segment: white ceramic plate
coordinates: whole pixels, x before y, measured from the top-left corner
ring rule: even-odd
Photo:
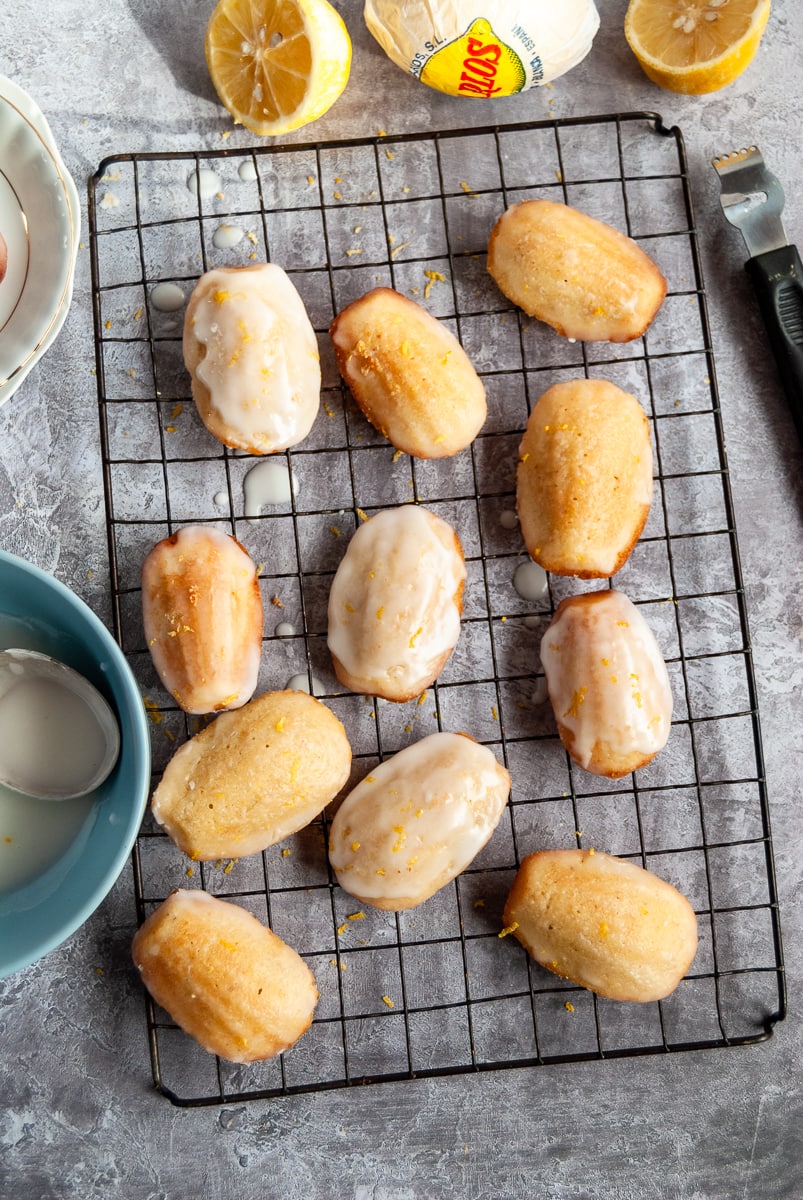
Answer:
[[[80,217],[76,188],[64,166],[44,117],[30,98],[11,81],[0,76],[0,229],[8,246],[8,270],[0,286],[0,405],[6,401],[52,342],[64,322],[69,307],[78,242]]]

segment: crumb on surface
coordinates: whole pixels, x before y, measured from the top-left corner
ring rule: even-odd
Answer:
[[[501,939],[505,937],[514,932],[519,926],[519,922],[513,921],[509,926],[505,926],[499,933],[497,936]]]
[[[424,274],[428,281],[424,289],[424,298],[428,299],[435,282],[445,282],[445,278],[444,274],[438,271],[430,269],[425,269]]]

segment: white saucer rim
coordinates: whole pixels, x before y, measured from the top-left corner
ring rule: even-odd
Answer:
[[[0,101],[10,106],[29,127],[41,144],[52,164],[66,199],[70,240],[69,251],[66,258],[67,266],[66,278],[46,328],[41,332],[34,347],[28,351],[18,365],[0,385],[0,407],[8,400],[56,338],[66,319],[72,297],[81,223],[78,193],[73,180],[66,168],[46,119],[30,96],[9,78],[0,75]]]

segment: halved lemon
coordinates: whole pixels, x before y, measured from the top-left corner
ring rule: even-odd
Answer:
[[[342,93],[349,78],[352,52],[351,40],[340,14],[325,0],[220,0],[210,19],[206,36],[206,57],[211,79],[221,100],[236,121],[260,136],[275,136],[286,133],[321,117]]]
[[[735,80],[754,58],[770,13],[770,0],[630,0],[624,27],[626,39],[648,77],[659,85],[671,91],[689,94],[702,94],[720,89]]]

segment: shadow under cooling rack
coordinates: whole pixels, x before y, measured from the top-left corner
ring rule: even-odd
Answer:
[[[139,920],[176,887],[202,887],[245,906],[303,954],[322,993],[313,1026],[290,1053],[267,1063],[236,1067],[205,1053],[148,1000],[147,1013],[154,1082],[176,1104],[212,1103],[422,1076],[740,1044],[763,1040],[786,1011],[782,951],[753,668],[704,289],[681,134],[654,114],[635,113],[354,141],[199,153],[124,155],[104,160],[90,184],[89,201],[99,403],[116,631],[151,711],[155,782],[177,746],[199,728],[164,693],[153,671],[141,626],[139,567],[153,544],[185,523],[213,523],[236,536],[260,565],[266,622],[259,691],[280,688],[300,673],[343,721],[353,747],[355,783],[378,761],[435,729],[465,730],[504,760],[514,779],[510,802],[495,835],[467,871],[420,908],[399,914],[363,910],[338,887],[327,860],[327,813],[283,844],[246,859],[191,865],[148,816],[133,854]],[[639,397],[650,419],[656,494],[647,527],[625,568],[611,581],[641,607],[665,655],[676,699],[672,732],[666,750],[635,776],[608,782],[573,767],[557,737],[538,656],[540,634],[562,596],[599,585],[552,577],[541,601],[524,602],[511,581],[525,553],[513,514],[518,443],[533,403],[551,383],[579,376],[605,377]],[[182,302],[204,270],[268,260],[281,264],[299,290],[319,338],[323,378],[321,413],[306,441],[283,456],[298,483],[290,502],[246,519],[242,481],[255,460],[224,448],[203,428],[191,400],[181,352]],[[645,1006],[607,1002],[542,970],[512,938],[499,939],[504,902],[520,859],[536,847],[593,847],[635,860],[681,888],[699,915],[700,947],[689,976],[667,1000]],[[405,501],[424,504],[457,527],[469,573],[460,643],[436,684],[416,702],[395,705],[351,695],[337,683],[326,648],[326,604],[330,582],[353,530],[366,515]],[[561,199],[624,230],[655,259],[669,282],[666,302],[645,337],[624,345],[570,343],[513,307],[491,282],[484,261],[489,231],[508,204],[531,197]],[[380,284],[410,295],[455,331],[486,383],[489,418],[472,447],[449,460],[420,461],[395,452],[358,412],[339,377],[326,330],[344,304]],[[177,287],[179,310],[167,313],[152,302],[157,283]]]

